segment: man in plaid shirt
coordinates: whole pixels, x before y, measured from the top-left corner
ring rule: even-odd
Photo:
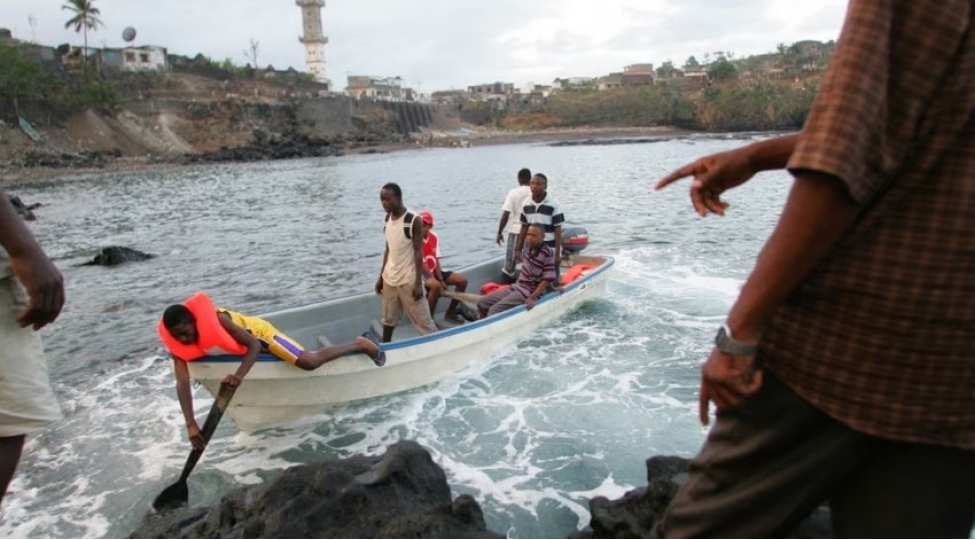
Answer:
[[[975,265],[975,4],[970,0],[853,0],[819,93],[801,133],[702,158],[663,178],[657,188],[692,175],[691,201],[702,216],[727,210],[721,194],[764,170],[787,168],[795,180],[780,218],[702,368],[700,415],[706,425],[713,401],[717,420],[658,531],[670,537],[782,537],[825,500],[830,503],[835,534],[840,537],[969,537],[975,513]]]

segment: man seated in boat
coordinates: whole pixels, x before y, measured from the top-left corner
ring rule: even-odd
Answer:
[[[303,370],[313,370],[330,361],[343,356],[359,353],[367,354],[379,367],[385,363],[385,353],[375,337],[369,332],[349,343],[322,348],[314,351],[306,351],[294,340],[283,334],[267,321],[214,306],[209,296],[201,292],[195,294],[183,303],[167,307],[157,328],[161,340],[176,361],[174,365],[177,394],[187,427],[190,440],[194,447],[200,449],[206,445],[194,416],[187,363],[210,356],[238,355],[244,358],[235,373],[227,375],[223,382],[232,387],[238,387],[261,353],[268,353]]]
[[[521,255],[522,267],[517,281],[508,289],[498,290],[483,297],[476,303],[481,316],[490,316],[524,304],[528,310],[532,309],[536,300],[547,292],[556,280],[556,262],[553,249],[544,243],[545,228],[544,224],[534,223],[527,226],[525,234],[525,246]]]
[[[436,306],[442,292],[452,285],[455,291],[461,293],[466,292],[468,281],[464,275],[458,272],[444,271],[440,264],[441,255],[438,236],[432,230],[434,223],[434,215],[428,211],[423,211],[419,213],[423,234],[423,256],[424,270],[423,274],[431,316],[435,313]],[[458,324],[466,322],[460,315],[460,300],[452,299],[444,315],[445,320]]]

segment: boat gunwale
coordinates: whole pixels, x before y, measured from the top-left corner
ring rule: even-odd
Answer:
[[[495,315],[442,330],[430,334],[384,343],[382,348],[387,352],[412,347],[451,338],[489,326],[510,317],[516,316],[529,311],[526,306],[521,305]],[[609,270],[615,263],[615,258],[611,256],[599,255],[591,255],[605,260],[591,272],[564,286],[562,292],[549,292],[536,301],[536,305],[544,304],[558,298],[567,292],[573,291],[592,281],[597,276]],[[304,305],[268,313],[261,316],[269,316],[307,307],[342,301],[351,298],[362,296],[371,293],[363,292],[317,303]],[[215,364],[235,362],[240,362],[240,356],[223,355],[195,361],[194,364],[201,364],[210,363]],[[261,353],[257,359],[257,363],[281,362],[278,358],[268,353]]]

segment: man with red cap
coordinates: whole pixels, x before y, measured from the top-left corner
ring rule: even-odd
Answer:
[[[439,237],[432,231],[434,224],[434,215],[428,211],[423,211],[418,214],[421,220],[423,235],[423,255],[424,271],[423,275],[431,314],[434,314],[438,300],[444,290],[452,284],[457,292],[466,292],[468,281],[466,277],[458,272],[446,271],[442,270],[440,263]],[[459,313],[460,304],[458,300],[452,299],[444,316],[446,321],[461,324],[465,321]]]

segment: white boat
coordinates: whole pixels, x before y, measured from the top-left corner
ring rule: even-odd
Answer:
[[[305,416],[320,413],[331,405],[396,393],[432,383],[479,361],[488,359],[494,350],[522,339],[540,326],[554,320],[582,302],[596,297],[605,289],[606,277],[614,262],[612,257],[572,255],[562,265],[563,274],[576,264],[592,267],[558,293],[553,291],[539,299],[531,311],[522,306],[482,319],[459,325],[443,321],[443,313],[450,300],[441,297],[435,319],[440,331],[422,337],[406,319],[395,329],[392,341],[383,345],[387,362],[380,368],[366,354],[355,354],[336,359],[312,371],[306,371],[263,353],[237,390],[226,412],[241,430],[248,431],[292,421]],[[259,315],[309,350],[350,341],[370,328],[378,336],[383,335],[380,323],[381,298],[373,292],[356,295]],[[237,369],[241,358],[237,356],[210,357],[189,363],[189,374],[216,397],[223,378]],[[503,258],[497,258],[460,270],[469,280],[468,291],[479,291],[482,284],[490,282],[500,283]]]

